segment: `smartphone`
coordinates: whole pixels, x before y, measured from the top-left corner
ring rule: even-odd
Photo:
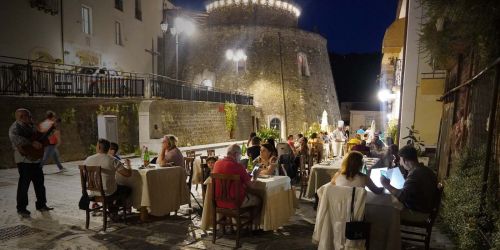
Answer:
[[[387,171],[385,170],[381,170],[380,172],[382,176],[383,176],[388,179],[389,179],[387,175]]]
[[[259,165],[255,165],[250,175],[253,177],[255,176],[259,169]]]

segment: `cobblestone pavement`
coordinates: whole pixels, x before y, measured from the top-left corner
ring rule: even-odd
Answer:
[[[35,200],[34,190],[31,186],[29,192],[30,202],[28,208],[32,213],[30,218],[22,218],[17,215],[16,210],[17,169],[0,170],[0,249],[232,249],[235,243],[234,236],[229,235],[217,240],[215,246],[211,241],[211,232],[202,231],[199,227],[201,222],[199,217],[189,220],[188,216],[183,214],[186,208],[182,207],[177,217],[173,215],[160,218],[154,218],[149,222],[141,223],[136,214],[126,224],[120,223],[109,223],[110,226],[106,233],[102,232],[102,217],[91,217],[90,230],[85,230],[85,212],[78,209],[78,201],[81,195],[79,174],[77,167],[80,162],[72,162],[64,164],[69,170],[64,173],[57,173],[55,165],[44,166],[48,205],[54,207],[53,211],[41,213],[35,210],[34,204]],[[250,236],[244,233],[242,239],[242,249],[316,249],[315,245],[310,241],[314,228],[315,212],[312,208],[312,202],[308,200],[301,200],[296,215],[291,218],[289,224],[274,232],[264,232]],[[442,233],[435,229],[431,245],[433,249],[449,249],[453,246]],[[422,246],[403,243],[403,249],[423,249]],[[201,187],[199,191],[193,190],[194,195],[201,196]]]

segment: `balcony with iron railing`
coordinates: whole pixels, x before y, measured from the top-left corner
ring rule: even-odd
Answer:
[[[228,91],[177,80],[163,76],[110,70],[104,68],[59,64],[35,60],[28,60],[11,57],[0,56],[0,95],[54,96],[107,98],[112,97],[158,98],[184,100],[215,102],[223,103],[228,102],[246,105],[253,105],[253,96],[240,92]]]

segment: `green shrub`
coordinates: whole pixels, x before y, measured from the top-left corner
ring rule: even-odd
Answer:
[[[307,130],[305,134],[306,137],[309,138],[310,138],[313,133],[315,133],[319,134],[320,131],[321,133],[321,125],[319,123],[313,122],[315,123],[312,123],[310,127]]]
[[[452,234],[459,249],[487,249],[484,240],[478,230],[485,225],[483,219],[480,215],[481,189],[482,177],[484,162],[484,150],[466,150],[459,158],[457,164],[457,168],[453,174],[446,180],[441,215],[446,227]]]
[[[230,134],[230,139],[233,139],[233,133],[236,127],[237,115],[237,108],[235,103],[232,103],[226,102],[224,106],[225,116],[225,121],[226,129]]]
[[[266,141],[270,138],[275,139],[273,140],[277,141],[281,138],[280,137],[279,131],[273,128],[266,127],[262,127],[258,132],[257,130],[257,135],[262,141]]]

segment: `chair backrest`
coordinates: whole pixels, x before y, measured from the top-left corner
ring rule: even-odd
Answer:
[[[207,156],[215,156],[215,150],[213,149],[208,149],[207,152]]]
[[[99,166],[91,166],[79,165],[80,174],[81,180],[82,192],[92,191],[94,192],[98,192],[102,195],[100,196],[105,196],[105,191],[104,193],[101,171],[101,167]]]
[[[190,150],[186,151],[186,157],[193,157],[194,158],[196,154],[197,153],[193,150]]]
[[[214,207],[217,207],[217,202],[231,203],[235,204],[238,209],[241,204],[239,204],[240,198],[240,189],[241,188],[240,175],[217,174],[213,173],[211,175],[212,180],[213,202]],[[230,189],[235,185],[235,192],[234,196],[231,196]],[[219,186],[221,192],[219,193],[216,192],[216,186]]]
[[[188,180],[187,182],[189,186],[190,188],[191,186],[192,181],[193,173],[194,157],[184,157],[184,164],[186,172],[187,176],[188,174]]]

